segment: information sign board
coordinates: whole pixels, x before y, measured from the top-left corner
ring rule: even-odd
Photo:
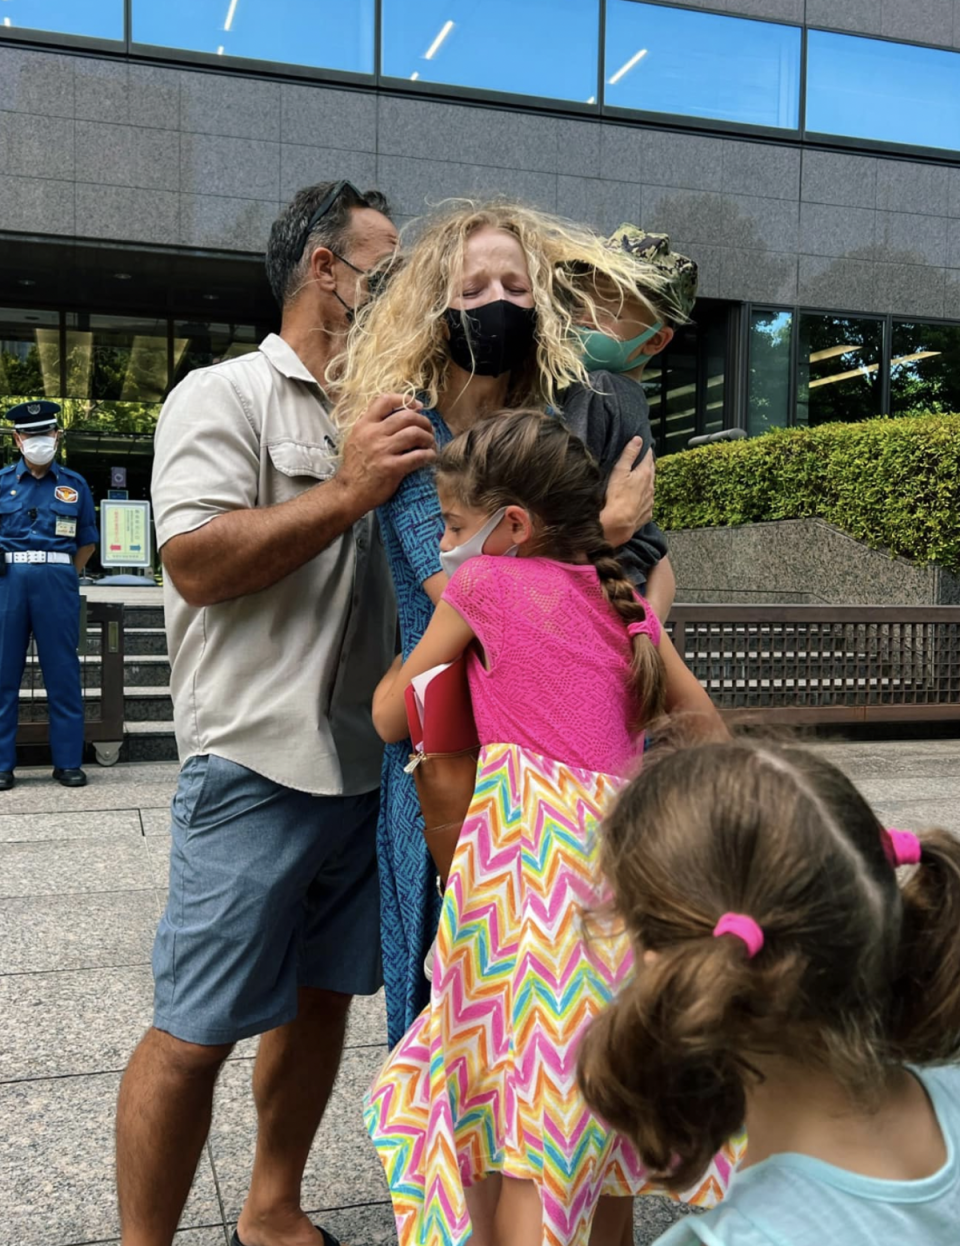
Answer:
[[[107,499],[100,504],[101,551],[101,562],[104,568],[129,567],[152,568],[151,506],[148,501]]]

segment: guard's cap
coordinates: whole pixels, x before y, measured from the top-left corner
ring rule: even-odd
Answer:
[[[683,321],[688,320],[696,300],[698,284],[698,266],[695,261],[670,249],[670,238],[664,234],[649,233],[630,223],[623,223],[605,241],[605,245],[612,250],[621,250],[657,268],[667,281],[666,288],[653,293],[653,303],[663,306],[663,310]]]
[[[39,401],[19,404],[8,410],[7,417],[14,423],[16,433],[25,434],[34,434],[46,432],[56,428],[58,423],[57,418],[61,410],[60,404],[49,401]]]

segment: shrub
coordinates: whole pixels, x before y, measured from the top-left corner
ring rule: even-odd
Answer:
[[[813,517],[821,518],[875,548],[883,548],[922,564],[934,562],[960,573],[960,415],[924,414],[893,419],[884,417],[856,424],[830,424],[808,429],[777,430],[755,438],[701,447],[659,459],[656,484],[656,521],[666,530]]]

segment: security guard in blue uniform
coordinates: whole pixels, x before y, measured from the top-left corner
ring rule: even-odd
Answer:
[[[80,787],[88,781],[81,767],[84,738],[84,716],[78,654],[80,603],[78,576],[95,548],[98,537],[92,495],[84,478],[54,462],[60,435],[57,420],[59,404],[42,401],[17,405],[6,413],[15,426],[14,437],[22,456],[19,462],[0,471],[0,791],[13,787],[20,689],[30,634],[35,638],[49,704],[50,740],[54,766],[53,777],[65,786]]]

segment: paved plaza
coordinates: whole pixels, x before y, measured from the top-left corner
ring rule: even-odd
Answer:
[[[150,949],[166,886],[168,807],[177,776],[174,764],[156,763],[90,769],[90,786],[69,792],[52,783],[49,770],[22,770],[14,791],[0,795],[0,1218],[3,1239],[17,1246],[64,1246],[117,1241],[113,1183],[113,1112],[121,1069],[151,1017]],[[383,1002],[379,996],[354,1007],[341,1077],[306,1173],[304,1203],[350,1246],[385,1246],[396,1241],[380,1166],[364,1133],[360,1112],[361,1096],[386,1052]],[[853,777],[892,825],[918,828],[938,822],[960,832],[960,741],[822,745]],[[240,1209],[252,1159],[255,1123],[249,1086],[254,1039],[238,1046],[220,1081],[213,1127],[177,1241],[180,1246],[225,1246]],[[647,1199],[638,1209],[636,1242],[649,1243],[673,1216],[669,1206]]]

